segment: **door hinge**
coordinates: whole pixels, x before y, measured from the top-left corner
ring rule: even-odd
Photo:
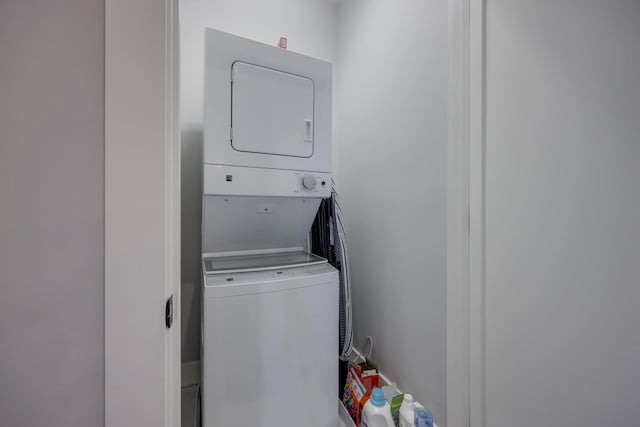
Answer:
[[[165,324],[167,329],[171,328],[171,327],[173,323],[173,295],[171,295],[166,302],[165,309]]]

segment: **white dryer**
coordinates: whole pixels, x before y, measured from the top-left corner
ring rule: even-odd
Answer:
[[[217,165],[232,169],[236,166],[245,167],[328,173],[331,169],[331,128],[332,68],[331,63],[212,29],[206,29],[205,38],[204,125],[204,165]],[[205,167],[205,174],[211,168]]]
[[[203,427],[243,427],[249,425],[259,425],[263,427],[336,427],[338,422],[336,406],[336,391],[338,387],[338,360],[336,347],[338,340],[338,272],[323,259],[303,252],[273,252],[240,256],[222,256],[203,259],[204,285],[203,289],[202,348],[203,387],[202,391]]]
[[[208,28],[205,33],[205,62],[202,250],[204,254],[238,251],[302,247],[322,199],[331,196],[331,122],[332,66],[327,62]]]

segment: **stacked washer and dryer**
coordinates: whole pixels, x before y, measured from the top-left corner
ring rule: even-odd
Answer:
[[[312,58],[207,28],[205,47],[204,143],[202,246],[203,295],[202,338],[202,411],[204,427],[237,427],[249,425],[268,427],[333,427],[337,425],[336,391],[338,387],[338,272],[323,259],[304,251],[305,242],[322,199],[331,197],[331,64]]]

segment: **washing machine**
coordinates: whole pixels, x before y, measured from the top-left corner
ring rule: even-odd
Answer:
[[[203,427],[243,427],[249,425],[258,425],[264,427],[338,427],[335,390],[338,386],[338,272],[323,259],[300,250],[296,251],[266,251],[240,255],[204,257],[202,264],[203,268],[202,365],[203,373],[202,403]]]

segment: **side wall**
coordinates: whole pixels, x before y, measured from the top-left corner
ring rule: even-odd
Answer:
[[[275,1],[243,0],[217,0],[205,2],[196,0],[185,0],[180,2],[181,50],[181,95],[182,193],[182,362],[200,360],[200,315],[201,309],[200,284],[202,165],[202,127],[204,52],[204,28],[209,27],[265,43],[275,45],[281,36],[287,37],[290,50],[331,62],[335,62],[337,45],[337,5],[325,0],[279,0]]]
[[[367,335],[375,340],[372,359],[381,365],[389,376],[431,409],[438,424],[445,426],[446,350],[446,204],[448,49],[448,6],[445,0],[418,0],[395,2],[376,0],[349,0],[340,5],[339,34],[340,46],[336,74],[337,107],[335,113],[334,172],[344,214],[352,271],[355,336],[355,345],[361,349]]]
[[[640,226],[640,119],[640,2],[625,0],[565,0],[554,2],[531,0],[487,0],[486,5],[486,322],[485,342],[486,370],[486,427],[497,427],[554,425],[572,427],[611,425],[630,427],[640,425],[640,368],[640,310]]]
[[[18,1],[0,1],[0,157],[0,424],[10,426],[104,426],[104,72],[104,0]]]

